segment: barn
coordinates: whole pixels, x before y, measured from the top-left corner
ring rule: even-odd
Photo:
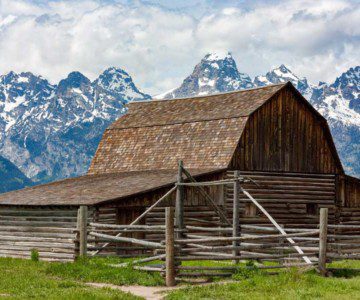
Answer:
[[[172,188],[179,178],[178,165],[181,160],[186,173],[183,180],[209,181],[226,179],[234,176],[234,171],[249,179],[244,186],[258,202],[262,204],[281,225],[309,228],[318,225],[318,212],[320,207],[329,207],[329,224],[360,224],[360,180],[345,174],[335,147],[327,122],[290,83],[208,96],[169,100],[155,100],[129,103],[127,114],[113,123],[105,132],[86,175],[28,188],[0,195],[0,256],[29,257],[31,249],[36,248],[43,259],[52,260],[73,260],[77,255],[77,223],[79,206],[88,207],[88,222],[123,224],[130,224]],[[232,218],[233,186],[207,186],[201,191],[191,186],[184,188],[184,223],[195,225],[204,224],[216,226],[224,218]],[[240,195],[240,224],[261,224],[269,222],[253,204],[245,201],[245,195]],[[174,206],[175,196],[173,192],[141,220],[142,224],[164,224],[164,206]],[[142,251],[123,243],[108,248],[104,253],[128,255]],[[160,239],[159,235],[149,233],[148,238],[155,240]]]

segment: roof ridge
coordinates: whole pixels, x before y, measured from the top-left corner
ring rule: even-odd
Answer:
[[[202,119],[198,119],[187,121],[178,122],[164,123],[159,123],[148,125],[127,126],[121,127],[114,127],[110,126],[105,130],[120,130],[138,128],[154,127],[159,126],[177,125],[182,124],[195,123],[206,122],[224,120],[232,119],[247,118],[250,116],[248,115],[234,115],[236,116],[214,118]]]
[[[284,86],[289,83],[287,82],[283,82],[285,83],[281,83],[275,84],[259,87],[252,88],[239,90],[235,90],[233,91],[216,93],[208,95],[197,95],[190,97],[185,97],[170,99],[155,99],[153,98],[149,100],[145,100],[135,101],[130,102],[126,105],[133,105],[145,103],[150,103],[166,101],[185,100],[197,98],[206,98],[215,96],[232,94],[246,92],[260,89],[264,89],[273,87],[278,86]]]

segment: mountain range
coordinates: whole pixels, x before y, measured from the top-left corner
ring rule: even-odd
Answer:
[[[108,68],[96,80],[92,81],[79,72],[73,72],[56,85],[50,84],[45,78],[26,72],[18,74],[13,72],[0,76],[0,154],[17,165],[24,174],[36,182],[46,182],[58,179],[82,174],[86,171],[103,132],[108,125],[118,117],[125,112],[125,104],[130,101],[150,99],[150,96],[139,91],[128,74],[123,70],[115,68]]]
[[[131,101],[151,100],[151,96],[139,90],[128,73],[119,68],[112,67],[106,70],[93,81],[79,72],[73,72],[57,84],[52,84],[44,78],[28,72],[18,73],[13,72],[0,76],[0,155],[12,162],[29,178],[36,183],[42,183],[63,178],[85,174],[105,128],[126,111],[125,105]],[[257,87],[277,83],[289,81],[304,95],[317,110],[327,118],[343,163],[348,173],[359,176],[360,172],[360,102],[359,65],[342,74],[331,84],[320,82],[316,85],[310,84],[306,78],[300,78],[283,65],[253,79],[248,75],[239,71],[231,53],[212,53],[206,55],[195,67],[193,72],[185,78],[181,86],[153,98],[166,99],[210,94]]]

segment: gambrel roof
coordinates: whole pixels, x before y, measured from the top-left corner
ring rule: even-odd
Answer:
[[[169,100],[156,100],[130,103],[128,113],[113,123],[105,132],[90,167],[88,174],[94,174],[149,170],[176,169],[178,160],[183,159],[186,167],[199,169],[220,168],[226,168],[231,160],[248,118],[252,113],[283,88],[286,84],[278,84],[265,87],[207,96]]]

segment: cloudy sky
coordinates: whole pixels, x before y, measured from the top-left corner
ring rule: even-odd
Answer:
[[[231,51],[240,71],[252,76],[266,73],[270,69],[283,63],[289,67],[298,75],[308,77],[311,82],[330,81],[350,67],[360,64],[360,0],[299,0],[283,1],[267,0],[240,1],[226,0],[195,0],[191,1],[171,0],[126,1],[108,0],[47,1],[43,0],[0,0],[0,74],[11,71],[30,71],[44,76],[54,83],[67,76],[69,72],[77,70],[92,79],[109,66],[121,67],[132,75],[136,84],[144,91],[154,95],[179,85],[206,53],[217,51]]]

